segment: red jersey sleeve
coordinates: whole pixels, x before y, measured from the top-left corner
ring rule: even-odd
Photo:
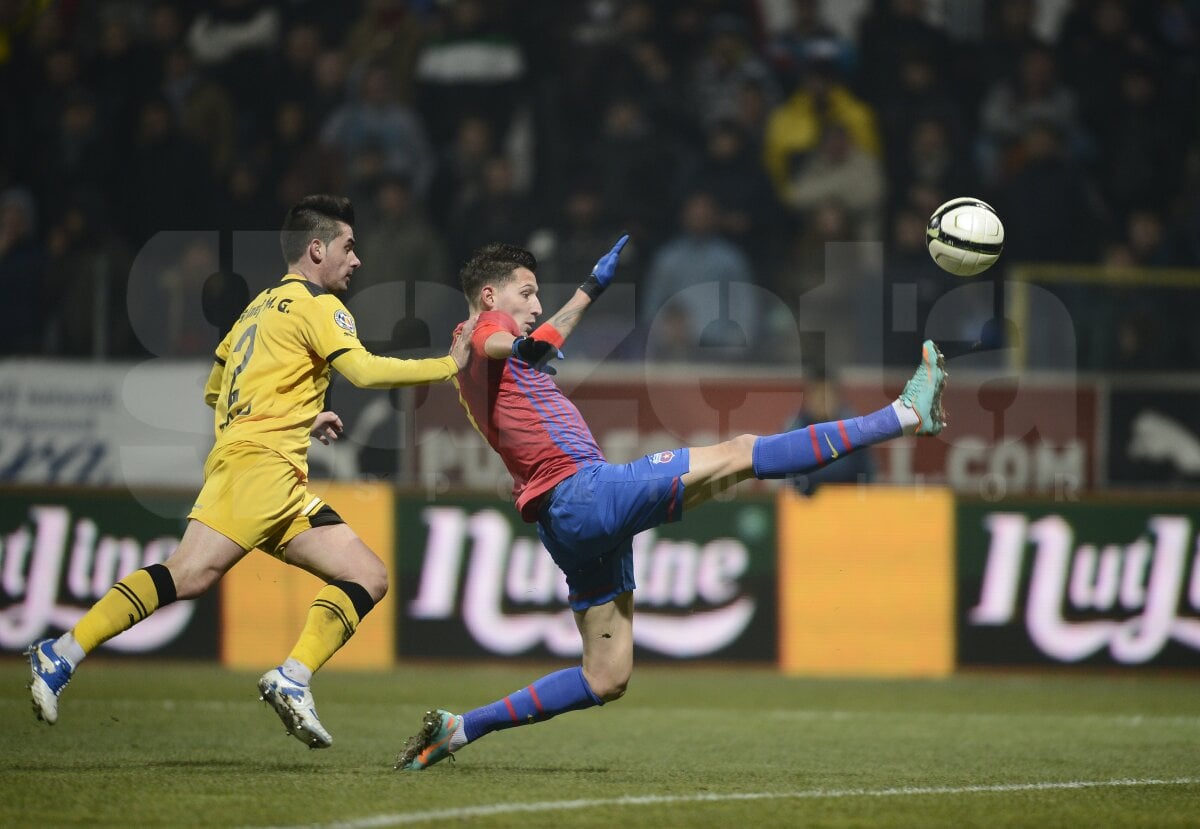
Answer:
[[[515,337],[519,335],[515,320],[509,315],[500,311],[485,311],[480,314],[473,332],[471,342],[472,351],[484,355],[484,345],[489,337],[498,332],[508,333]]]

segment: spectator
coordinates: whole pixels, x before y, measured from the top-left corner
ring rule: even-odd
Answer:
[[[620,97],[609,104],[603,113],[601,128],[596,133],[588,153],[589,160],[585,168],[592,171],[602,183],[605,202],[646,224],[655,236],[662,232],[661,217],[669,213],[671,196],[676,190],[678,180],[680,152],[674,136],[658,129],[648,118],[640,102],[634,97]]]
[[[387,344],[378,350],[387,351],[406,348],[426,348],[440,343],[445,331],[451,330],[461,309],[461,296],[457,290],[445,291],[440,289],[455,288],[444,242],[425,217],[408,180],[401,175],[386,175],[376,183],[372,222],[360,224],[358,249],[364,265],[353,276],[349,306],[355,315],[362,339]],[[413,336],[414,326],[410,325],[399,343],[394,338],[394,328],[402,308],[404,319],[421,321],[424,325],[419,337]]]
[[[910,132],[904,154],[890,168],[892,175],[890,190],[896,202],[909,203],[913,189],[919,187],[935,190],[939,194],[954,194],[968,192],[974,189],[975,179],[960,152],[958,143],[953,140],[951,127],[943,119],[931,115],[916,122]],[[932,209],[946,200],[935,197],[928,206]]]
[[[363,12],[350,28],[344,44],[344,51],[350,61],[356,64],[372,63],[384,66],[391,81],[397,100],[407,105],[416,105],[416,62],[425,37],[425,32],[416,5],[402,0],[368,0]]]
[[[917,126],[932,120],[938,121],[944,130],[943,140],[956,147],[963,144],[966,134],[966,124],[960,114],[962,108],[953,98],[943,81],[937,76],[934,64],[927,56],[918,52],[907,52],[902,57],[896,91],[879,106],[879,122],[885,144],[885,155],[892,201],[895,205],[903,201],[902,195],[910,176],[909,166],[915,160],[910,153],[916,141]]]
[[[479,114],[486,118],[496,136],[507,136],[511,118],[518,111],[526,69],[525,58],[518,42],[497,18],[496,7],[478,0],[459,0],[444,9],[445,16],[439,30],[421,51],[417,65],[418,96],[419,108],[427,120],[433,140],[440,143],[451,138],[459,121],[468,114]]]
[[[865,352],[870,344],[864,337],[867,328],[869,304],[880,300],[875,294],[863,292],[863,247],[853,241],[850,216],[840,203],[831,200],[817,205],[804,223],[796,223],[770,280],[770,288],[795,314],[794,320],[784,320],[780,332],[799,325],[798,359],[806,370],[824,371],[854,363],[860,351]]]
[[[1012,163],[1010,156],[1017,142],[1034,122],[1052,125],[1066,143],[1066,151],[1077,160],[1084,156],[1087,140],[1079,121],[1076,98],[1073,92],[1059,80],[1053,51],[1044,47],[1036,47],[1022,56],[1017,77],[996,84],[987,94],[982,105],[980,120],[980,148],[982,167],[987,180],[999,181]]]
[[[527,239],[537,225],[533,204],[515,185],[511,162],[505,156],[494,156],[485,163],[483,174],[483,186],[480,198],[464,205],[463,210],[453,218],[450,229],[452,252],[456,262],[465,262],[475,250],[495,239]]]
[[[953,84],[953,76],[948,73],[950,45],[945,33],[928,23],[923,17],[924,2],[920,0],[874,0],[871,9],[860,21],[858,43],[860,60],[859,74],[863,96],[874,105],[882,105],[897,89],[901,65],[906,54],[916,53],[923,54],[931,62],[936,76],[946,78]]]
[[[1006,242],[1005,257],[1008,262],[1062,262],[1094,260],[1102,212],[1094,186],[1067,155],[1057,121],[1029,124],[1021,138],[1021,165],[1000,190],[996,206],[1006,225]]]
[[[175,47],[166,53],[163,64],[161,92],[169,103],[182,133],[206,151],[211,169],[220,176],[227,173],[234,159],[236,135],[235,115],[230,97],[222,86],[205,78],[196,68],[194,61],[185,47]]]
[[[749,253],[758,265],[765,265],[772,252],[770,241],[778,216],[771,186],[761,164],[761,157],[754,146],[750,145],[736,122],[728,120],[716,123],[706,136],[705,153],[694,170],[685,180],[684,192],[705,191],[713,195],[721,211],[719,222],[721,234]]]
[[[45,205],[53,215],[60,211],[69,193],[81,190],[110,193],[121,186],[118,176],[118,152],[113,140],[113,135],[100,120],[94,98],[84,88],[78,88],[69,95],[63,104],[55,129],[48,134],[55,138],[44,149],[49,155],[48,169],[43,179]]]
[[[1179,190],[1180,178],[1178,171],[1185,168],[1185,134],[1163,99],[1160,80],[1149,63],[1137,62],[1129,65],[1121,76],[1118,90],[1106,111],[1100,130],[1102,153],[1097,168],[1104,193],[1116,212],[1124,213],[1139,205],[1150,204],[1166,205]]]
[[[705,130],[710,129],[720,120],[731,119],[736,115],[739,96],[744,85],[749,82],[757,84],[764,94],[769,106],[777,105],[780,96],[774,77],[765,62],[756,55],[751,46],[749,26],[741,17],[720,13],[709,22],[709,36],[704,54],[694,65],[690,87],[690,95],[693,118]]]
[[[780,201],[786,202],[793,177],[807,155],[817,149],[825,127],[830,124],[841,125],[856,147],[874,156],[880,155],[881,143],[872,109],[854,95],[840,80],[833,58],[833,52],[826,49],[810,54],[803,68],[800,85],[785,102],[771,112],[768,120],[764,150],[766,167]]]
[[[1063,75],[1080,96],[1080,109],[1084,122],[1092,126],[1101,123],[1112,98],[1118,94],[1120,78],[1131,61],[1150,59],[1160,50],[1151,32],[1153,14],[1131,14],[1129,4],[1120,0],[1092,0],[1086,3],[1076,3],[1064,19],[1057,47],[1063,67]],[[1136,4],[1140,12],[1145,4]]]
[[[274,89],[283,91],[290,97],[302,100],[309,100],[315,92],[314,65],[323,48],[323,33],[317,25],[307,22],[297,22],[288,27],[283,37],[283,47],[277,59],[271,83]]]
[[[320,130],[322,145],[337,151],[350,172],[348,185],[352,187],[368,180],[363,171],[355,173],[352,162],[362,151],[374,149],[381,153],[383,169],[386,173],[406,176],[412,181],[414,192],[420,197],[424,196],[434,175],[435,159],[423,122],[417,112],[397,101],[392,91],[386,69],[383,65],[371,65],[366,68],[361,80],[357,97],[334,112]]]
[[[624,229],[615,222],[610,207],[604,201],[599,184],[592,177],[584,176],[568,185],[567,194],[549,227],[543,227],[531,237],[529,246],[539,262],[538,277],[543,286],[563,285],[573,289],[590,272],[596,262],[596,251],[611,246]],[[616,302],[600,304],[588,312],[593,323],[575,330],[571,338],[571,357],[598,359],[627,356],[626,350],[635,350],[631,336],[636,323],[634,305]],[[632,241],[622,250],[621,272],[630,287],[640,285],[640,245]]]
[[[0,283],[5,286],[8,321],[0,330],[0,354],[32,353],[41,349],[43,302],[52,298],[42,296],[47,259],[44,247],[38,240],[36,209],[32,194],[25,188],[11,187],[0,193]]]
[[[864,241],[880,240],[882,236],[881,220],[885,188],[884,174],[879,158],[852,144],[845,128],[839,124],[825,124],[819,145],[804,161],[788,186],[784,199],[789,206],[805,216],[823,204],[834,202],[845,208],[852,238]]]
[[[646,278],[640,304],[642,324],[648,326],[646,356],[653,359],[680,358],[688,348],[704,360],[748,360],[755,342],[753,334],[758,328],[762,297],[748,259],[740,249],[719,234],[720,207],[709,193],[695,193],[685,199],[681,213],[681,233],[661,247],[653,259]]]
[[[48,234],[48,265],[46,274],[45,293],[54,300],[47,304],[47,313],[44,321],[48,352],[61,357],[123,357],[141,353],[132,333],[126,307],[126,290],[132,256],[126,244],[114,231],[106,217],[108,207],[96,193],[80,192],[70,197],[58,221]]]
[[[314,62],[312,97],[306,102],[311,122],[315,124],[325,123],[336,109],[345,103],[349,88],[349,69],[346,56],[340,49],[328,48],[321,51]]]
[[[853,45],[845,41],[830,27],[821,20],[821,0],[790,0],[791,19],[787,28],[772,37],[766,49],[766,54],[778,77],[797,77],[807,54],[815,47],[831,44],[835,47],[833,59],[843,76],[848,77],[854,75],[856,57]]]
[[[440,157],[429,200],[430,214],[436,225],[447,228],[453,217],[465,211],[470,204],[482,198],[485,165],[497,152],[493,132],[486,119],[476,116],[468,116],[459,123],[455,137]]]
[[[127,223],[137,247],[157,231],[167,229],[195,230],[213,226],[214,221],[212,175],[205,152],[189,139],[179,133],[166,100],[155,96],[143,104],[138,121],[138,129],[130,159],[125,163],[128,174],[124,182]]]
[[[257,126],[253,115],[261,101],[269,100],[275,91],[269,87],[274,52],[277,48],[282,28],[282,14],[275,5],[255,0],[217,0],[204,6],[192,21],[187,33],[187,43],[200,66],[211,73],[233,95],[238,113],[250,121],[249,128]]]
[[[976,91],[980,93],[1019,74],[1019,57],[1044,44],[1034,31],[1035,0],[996,0],[985,4],[985,20],[982,42],[975,47],[975,60],[980,86]]]

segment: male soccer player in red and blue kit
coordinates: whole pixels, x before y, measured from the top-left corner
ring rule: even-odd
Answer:
[[[669,449],[621,465],[607,462],[579,412],[551,379],[553,359],[585,310],[612,281],[626,235],[597,264],[592,273],[557,314],[535,328],[541,312],[534,256],[522,248],[496,243],[478,250],[460,273],[471,316],[477,317],[466,368],[456,377],[461,402],[474,426],[502,458],[513,478],[516,505],[525,521],[537,523],[540,540],[566,576],[570,602],[583,643],[582,665],[548,674],[502,699],[459,716],[440,709],[427,712],[420,731],[410,739],[396,761],[396,768],[421,771],[492,731],[542,721],[564,712],[600,705],[623,696],[633,666],[633,537],[643,530],[681,519],[685,511],[747,478],[773,479],[810,471],[859,448],[906,434],[935,435],[946,425],[940,399],[946,378],[942,356],[932,341],[924,342],[922,362],[896,402],[871,414],[764,437],[745,434],[713,446]]]

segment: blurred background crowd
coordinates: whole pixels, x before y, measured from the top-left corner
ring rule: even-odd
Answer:
[[[136,304],[151,301],[164,326],[158,356],[206,356],[238,295],[238,279],[204,235],[174,248],[146,296],[127,296],[131,262],[158,231],[273,231],[293,201],[310,192],[343,192],[355,199],[361,268],[353,291],[387,280],[457,285],[456,268],[476,246],[498,239],[527,245],[540,257],[543,282],[577,283],[622,231],[634,235],[620,279],[636,286],[637,333],[596,326],[574,349],[622,358],[694,359],[698,337],[744,360],[778,357],[753,344],[769,342],[782,310],[838,322],[863,298],[832,255],[882,260],[884,320],[894,296],[915,297],[918,323],[884,350],[907,366],[928,309],[962,281],[936,270],[924,249],[925,222],[935,206],[957,195],[977,195],[994,204],[1007,226],[1006,268],[1024,262],[1186,269],[1200,266],[1200,4],[1193,0],[856,0],[447,0],[218,0],[183,2],[0,0],[0,274],[10,314],[0,333],[0,354],[135,357],[150,348],[129,322]],[[1145,289],[1103,322],[1115,332],[1097,367],[1185,368],[1200,362],[1195,291]],[[825,338],[822,365],[854,363],[855,331]],[[712,297],[685,288],[711,282],[740,324],[710,326]],[[1088,315],[1091,292],[1059,288],[1072,313]],[[439,319],[431,346],[442,347]]]

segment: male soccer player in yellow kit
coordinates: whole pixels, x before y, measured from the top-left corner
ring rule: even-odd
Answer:
[[[307,450],[311,434],[325,442],[342,429],[336,414],[322,411],[332,367],[359,387],[386,388],[451,380],[466,363],[469,331],[454,341],[449,355],[437,359],[403,360],[372,355],[360,344],[352,315],[335,295],[344,291],[360,262],[354,250],[353,208],[348,198],[313,194],[302,199],[287,213],[281,233],[281,247],[289,270],[280,282],[255,297],[217,348],[204,399],[215,411],[216,442],[205,464],[205,481],[180,544],[165,562],[144,567],[124,577],[82,617],[76,626],[56,640],[44,639],[30,647],[32,704],[39,719],[55,724],[59,695],[86,654],[171,602],[201,595],[250,550],[258,548],[327,581],[312,603],[303,631],[286,662],[264,674],[257,685],[263,699],[273,707],[290,734],[314,749],[331,746],[332,739],[318,718],[309,685],[312,676],[352,635],[360,621],[387,592],[386,566],[320,497],[307,491]]]

